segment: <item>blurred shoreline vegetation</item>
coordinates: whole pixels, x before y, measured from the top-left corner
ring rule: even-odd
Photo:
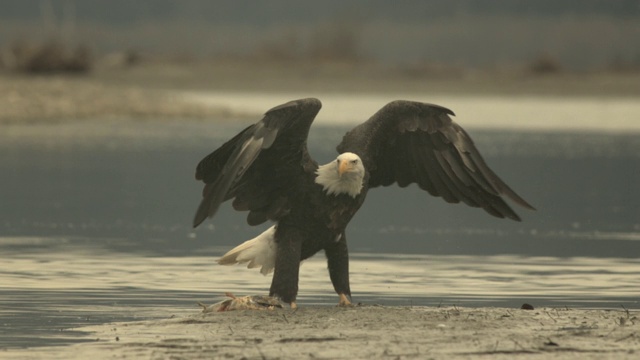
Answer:
[[[26,41],[17,40],[10,46],[10,50],[3,56],[3,63],[10,70],[21,73],[38,74],[53,74],[58,73],[81,74],[90,71],[93,65],[92,51],[86,45],[80,44],[71,49],[63,42],[58,40],[53,39],[39,43],[30,43]]]
[[[40,25],[31,24],[33,28],[38,30],[37,41],[30,41],[23,37],[13,37],[9,39],[10,46],[3,46],[0,58],[2,67],[19,73],[38,74],[51,74],[60,73],[81,74],[90,71],[93,64],[93,55],[90,47],[82,43],[74,44],[76,35],[76,25],[75,2],[69,1],[62,3],[62,19],[57,18],[53,0],[39,1]]]
[[[476,77],[549,77],[606,74],[621,76],[640,73],[640,47],[632,46],[640,36],[640,6],[626,0],[607,5],[597,0],[584,0],[579,8],[567,0],[537,2],[488,0],[482,4],[467,0],[422,2],[412,1],[397,5],[382,1],[351,0],[344,2],[329,0],[324,6],[304,1],[275,0],[269,4],[222,1],[186,0],[182,2],[141,0],[134,3],[121,0],[31,0],[23,2],[0,0],[4,10],[0,17],[0,72],[11,74],[88,74],[136,67],[173,68],[175,77],[184,68],[203,69],[209,66],[223,69],[244,68],[249,72],[272,73],[293,70],[299,75],[342,77],[352,75],[434,79],[466,79]]]

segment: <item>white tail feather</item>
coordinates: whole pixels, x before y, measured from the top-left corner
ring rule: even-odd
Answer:
[[[222,265],[229,265],[248,262],[248,268],[262,267],[260,271],[264,276],[274,270],[276,255],[275,234],[276,226],[274,225],[256,237],[243,243],[229,251],[218,260],[218,263]]]

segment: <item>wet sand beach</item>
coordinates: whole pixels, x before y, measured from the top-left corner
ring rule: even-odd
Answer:
[[[638,320],[635,313],[622,310],[594,310],[559,308],[543,308],[531,310],[501,308],[423,307],[362,305],[346,308],[327,306],[303,306],[297,310],[245,311],[199,314],[194,310],[165,308],[166,319],[145,321],[114,323],[74,329],[90,333],[84,343],[61,347],[43,347],[24,350],[6,349],[0,355],[11,359],[32,358],[62,359],[163,358],[200,359],[225,358],[262,359],[299,359],[303,358],[340,359],[463,359],[467,358],[528,359],[632,359],[637,357],[640,347],[638,336]]]

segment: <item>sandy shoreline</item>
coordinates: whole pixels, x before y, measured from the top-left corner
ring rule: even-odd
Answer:
[[[555,96],[618,97],[637,98],[640,94],[637,84],[640,74],[630,73],[563,74],[545,77],[517,74],[470,73],[458,76],[444,77],[421,74],[410,74],[373,67],[330,67],[319,69],[313,67],[277,65],[260,67],[255,64],[194,64],[188,65],[153,64],[133,68],[97,70],[86,76],[30,76],[0,71],[0,124],[7,124],[114,118],[147,119],[179,118],[224,119],[234,115],[223,108],[208,106],[184,99],[180,93],[192,91],[216,91],[289,92],[308,97],[317,92],[326,93],[379,93],[465,94],[512,96]]]
[[[13,77],[6,77],[0,81],[0,124],[46,123],[75,120],[120,118],[155,119],[184,117],[193,118],[219,117],[225,115],[223,110],[182,101],[174,92],[157,89],[146,89],[140,86],[130,85],[114,85],[92,78],[56,77]]]
[[[637,311],[545,308],[530,310],[499,308],[431,307],[392,307],[367,305],[344,308],[325,306],[304,306],[295,311],[288,310],[262,311],[237,311],[203,314],[194,309],[164,309],[168,315],[166,319],[121,323],[114,323],[74,329],[91,333],[86,339],[92,341],[69,346],[22,349],[5,349],[0,355],[10,358],[91,359],[122,358],[231,358],[264,359],[336,358],[362,359],[366,358],[421,359],[425,358],[442,359],[473,358],[536,359],[635,358],[640,350]]]

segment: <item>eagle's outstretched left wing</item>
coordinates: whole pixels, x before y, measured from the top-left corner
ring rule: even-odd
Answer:
[[[417,102],[399,100],[387,104],[368,120],[347,133],[337,148],[339,153],[354,152],[360,156],[370,176],[368,186],[373,187],[390,185],[397,182],[399,186],[404,187],[416,182],[420,188],[451,203],[463,202],[472,207],[481,207],[491,215],[502,218],[508,218],[519,221],[519,217],[504,200],[503,196],[526,208],[534,208],[517,194],[490,169],[464,129],[451,120],[452,111],[440,106]]]

